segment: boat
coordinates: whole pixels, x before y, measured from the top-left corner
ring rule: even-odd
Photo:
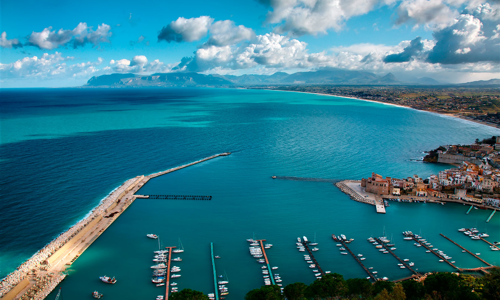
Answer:
[[[315,264],[311,264],[310,266],[309,264],[309,268],[314,268],[317,266]]]
[[[306,243],[308,243],[308,240],[306,236],[303,236],[303,241]]]
[[[498,247],[494,246],[490,246],[490,249],[493,251],[499,251],[500,249]]]
[[[164,298],[164,296],[162,295],[158,295],[156,298],[156,300],[163,300]]]
[[[115,277],[111,278],[107,276],[102,276],[98,278],[103,282],[110,284],[114,284],[118,281],[114,278]]]
[[[180,239],[179,240],[179,248],[174,249],[173,248],[172,253],[182,253],[184,252],[184,248]]]
[[[278,268],[279,267],[276,266],[272,267],[272,270],[277,270]]]
[[[383,277],[382,280],[384,281],[388,281],[389,278],[387,277]]]
[[[404,266],[400,266],[400,269],[405,269],[407,267]]]
[[[162,278],[156,278],[152,279],[152,283],[159,284],[159,283],[163,283],[165,281],[164,277],[160,277]]]
[[[179,257],[176,258],[173,258],[172,261],[178,261],[178,262],[183,260]]]
[[[405,240],[412,240],[413,238],[409,236],[402,238]]]
[[[96,299],[100,299],[103,295],[104,294],[100,294],[98,291],[94,291],[92,294],[92,297]]]
[[[412,266],[414,266],[414,264],[415,263],[411,262],[407,265]]]
[[[464,232],[467,230],[465,228],[461,228],[457,230],[460,232]]]
[[[299,237],[298,236],[297,240],[300,244],[301,242],[301,238]]]
[[[393,251],[397,249],[396,247],[391,247],[390,250]]]
[[[175,282],[173,282],[169,285],[173,286],[177,286],[177,283]]]
[[[479,240],[481,238],[479,236],[475,235],[470,237],[472,238],[471,239],[475,240]]]
[[[349,253],[345,252],[341,252],[342,255],[347,255]]]
[[[488,237],[490,236],[486,233],[481,233],[477,235],[480,237],[484,237],[482,238],[487,237]]]
[[[230,282],[226,281],[218,281],[218,284],[221,285],[227,284]]]
[[[361,254],[356,255],[359,257],[363,257],[363,255]]]
[[[344,251],[347,250],[343,247],[339,248],[340,251]]]
[[[315,247],[310,250],[312,251],[318,251],[319,249],[320,248]]]
[[[475,253],[476,256],[480,256],[481,253]]]
[[[159,264],[151,266],[151,268],[156,269],[163,269],[168,267],[163,263],[162,263],[160,264]]]
[[[177,278],[182,276],[179,274],[173,274],[172,273],[171,278]]]
[[[337,247],[341,247],[343,245],[341,244],[336,244]]]
[[[367,268],[370,270],[371,270],[374,268],[372,267]]]
[[[430,253],[431,251],[430,250],[426,250],[426,253]]]
[[[312,264],[314,262],[310,260],[309,260],[305,262],[308,262],[306,263]]]
[[[359,259],[362,261],[366,259],[367,258],[363,257]]]
[[[165,254],[169,252],[169,250],[157,250],[159,251],[154,251],[155,254]]]
[[[408,259],[404,259],[405,260],[402,260],[406,262],[410,260]]]
[[[337,237],[333,234],[332,235],[332,239],[335,241],[337,241]]]
[[[378,272],[377,271],[373,271],[372,274],[377,274]]]
[[[165,283],[160,283],[155,285],[158,287],[160,287],[165,285]]]
[[[159,237],[155,234],[147,234],[147,237],[152,239],[156,239]]]

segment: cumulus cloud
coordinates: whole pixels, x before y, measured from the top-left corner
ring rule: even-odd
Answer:
[[[67,30],[61,29],[57,31],[52,31],[52,27],[45,28],[42,32],[33,32],[29,37],[28,43],[41,49],[51,50],[71,43],[74,48],[82,46],[90,42],[94,46],[99,46],[100,43],[109,42],[109,38],[112,34],[110,25],[104,24],[98,25],[98,29],[94,30],[85,23],[80,23],[72,30]]]
[[[255,35],[253,30],[242,25],[236,26],[234,22],[230,20],[216,21],[210,28],[210,37],[206,45],[223,46],[232,45],[248,40],[252,39]]]
[[[469,14],[462,14],[455,20],[454,24],[441,30],[434,32],[434,37],[436,41],[436,45],[428,52],[427,61],[432,63],[451,64],[473,63],[480,62],[489,62],[500,63],[500,44],[498,40],[498,25],[491,21],[490,10],[481,8],[489,8],[488,3],[480,6],[479,10],[476,10],[476,16]]]
[[[287,32],[294,36],[299,36],[307,34],[312,34],[325,33],[331,29],[337,31],[341,30],[345,21],[354,16],[365,14],[370,11],[378,4],[385,4],[393,1],[387,0],[293,0],[258,0],[259,2],[272,8],[272,11],[268,12],[266,22],[279,25],[275,28],[275,32],[282,34]]]
[[[22,47],[22,45],[19,41],[18,39],[12,39],[8,40],[7,38],[7,34],[5,31],[1,34],[0,39],[0,47],[5,48],[15,48]]]
[[[108,67],[102,69],[108,73],[135,73],[139,74],[158,73],[171,72],[173,65],[169,64],[165,64],[157,59],[149,63],[146,56],[142,55],[137,55],[132,58],[132,60],[125,59],[115,60],[111,60]]]
[[[181,17],[162,28],[158,35],[158,40],[159,42],[163,40],[167,42],[190,42],[199,40],[207,35],[209,28],[214,20],[208,16],[199,16],[201,17],[186,19]]]
[[[456,11],[451,9],[443,0],[409,0],[401,2],[397,10],[397,16],[395,22],[396,25],[400,25],[404,23],[413,23],[417,25],[437,26],[439,28],[445,27],[451,24],[457,15],[458,15]]]
[[[391,54],[386,56],[383,61],[386,63],[395,63],[408,62],[414,56],[420,53],[424,48],[424,44],[421,40],[421,37],[418,37],[411,41],[411,42],[402,52],[395,54]]]
[[[75,58],[69,56],[65,57],[58,51],[53,54],[44,53],[40,58],[39,56],[26,57],[9,64],[0,64],[0,77],[5,79],[20,78],[30,79],[28,78],[46,79],[55,78],[64,76],[65,78],[70,77],[86,76],[98,71],[97,66],[102,63],[102,59],[98,58],[96,62],[85,62],[68,65],[67,62],[72,60]]]

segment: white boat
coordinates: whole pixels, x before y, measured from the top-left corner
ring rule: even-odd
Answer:
[[[156,298],[156,300],[163,300],[164,298],[164,296],[162,295],[158,295]]]
[[[414,266],[414,264],[415,263],[411,262],[407,265],[412,266]]]
[[[301,238],[299,237],[298,236],[297,240],[300,244],[301,242]]]
[[[227,284],[230,282],[226,281],[218,281],[218,284],[221,285]]]
[[[165,254],[169,252],[168,250],[157,250],[159,251],[154,251],[155,254]]]
[[[312,264],[314,262],[311,260],[305,261],[309,264]]]
[[[372,274],[377,274],[378,272],[377,271],[373,271]]]
[[[443,262],[445,260],[440,259],[439,262]]]
[[[177,278],[182,276],[179,274],[173,274],[172,273],[171,278]]]
[[[98,299],[99,299],[104,295],[98,292],[99,291],[94,291],[92,294],[93,298]],[[60,295],[59,293],[58,296],[57,295],[56,299],[59,299],[59,295]]]
[[[480,256],[481,253],[475,253],[476,256]]]
[[[147,237],[152,239],[156,239],[159,237],[155,234],[147,234]]]
[[[165,285],[165,283],[160,283],[155,285],[158,287],[160,287]]]
[[[356,255],[359,257],[363,257],[363,255],[361,254]]]
[[[318,273],[320,271],[316,269],[311,271],[315,272],[313,273]]]
[[[431,251],[430,250],[426,250],[426,253],[430,253]]]
[[[344,251],[347,250],[343,247],[339,248],[340,251]]]
[[[389,248],[391,249],[389,250],[393,251],[397,249],[396,247]]]
[[[407,237],[402,238],[405,240],[412,240],[413,238],[409,236]]]
[[[314,275],[317,277],[321,276],[321,273],[315,273]]]
[[[306,244],[308,241],[306,236],[303,236],[303,240]]]
[[[495,246],[490,246],[490,249],[493,251],[499,251],[499,248]]]
[[[349,253],[345,252],[341,252],[342,255],[347,255]]]
[[[173,248],[172,253],[182,253],[184,252],[184,248],[180,239],[179,240],[179,248],[174,249]]]
[[[467,230],[465,228],[461,228],[457,230],[460,232],[464,232]]]
[[[312,251],[318,251],[319,249],[320,248],[315,247],[310,250]]]
[[[317,266],[315,264],[311,264],[310,266],[309,264],[309,268],[314,268]]]
[[[154,278],[153,280],[152,278],[152,283],[159,284],[159,283],[163,283],[164,282],[164,278]]]
[[[160,269],[167,268],[167,266],[165,264],[161,263],[162,264],[158,264],[150,267],[153,269]]]
[[[98,278],[100,279],[100,280],[105,283],[112,284],[114,284],[118,281],[114,278],[115,277],[111,278],[107,276],[102,276]]]
[[[477,235],[480,237],[489,237],[489,235],[485,233],[481,233]]]
[[[404,259],[405,260],[402,260],[406,262],[410,260],[408,259]]]
[[[173,286],[177,286],[177,283],[175,282],[173,282],[169,285]]]
[[[359,259],[362,261],[366,259],[367,258],[363,257]]]
[[[176,258],[173,258],[172,261],[178,261],[178,262],[183,260],[179,257]]]
[[[279,267],[276,266],[272,267],[272,270],[277,270],[278,268]]]
[[[400,269],[405,269],[407,267],[404,266],[400,266]]]
[[[337,247],[341,247],[343,245],[341,244],[336,244]]]
[[[471,236],[471,239],[475,240],[479,240],[481,238],[478,236]]]

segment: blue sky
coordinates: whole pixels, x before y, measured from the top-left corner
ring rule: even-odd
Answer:
[[[14,1],[6,0],[1,2],[0,19],[0,83],[1,87],[49,87],[82,85],[93,76],[114,73],[149,74],[159,72],[186,71],[227,74],[271,74],[278,71],[291,72],[313,70],[326,67],[368,71],[383,75],[390,72],[407,79],[426,76],[449,82],[462,82],[500,77],[500,4],[498,0],[292,0],[188,1],[88,1],[84,3],[73,1]]]

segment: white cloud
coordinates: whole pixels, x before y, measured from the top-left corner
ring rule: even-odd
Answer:
[[[14,39],[8,40],[7,38],[7,34],[5,31],[1,34],[0,41],[0,47],[5,48],[10,48],[14,47],[14,48],[18,47],[22,47],[22,45],[19,41],[18,39]]]
[[[443,28],[450,25],[458,14],[456,10],[452,10],[443,0],[408,0],[401,2],[397,10],[397,18],[395,21],[396,25],[400,25],[404,23],[413,23],[417,25],[425,25],[428,27],[434,26],[438,28]]]
[[[190,42],[199,40],[207,35],[208,30],[214,20],[208,16],[199,16],[201,17],[187,19],[180,17],[175,21],[173,21],[168,25],[163,28],[158,35],[158,41],[177,42]]]
[[[253,38],[255,34],[253,30],[242,25],[236,26],[233,21],[229,20],[215,22],[210,28],[210,37],[207,43],[209,45],[220,46],[224,46],[237,44],[243,41],[249,40]]]
[[[160,73],[171,72],[173,64],[165,64],[157,59],[149,63],[146,56],[142,55],[137,55],[132,58],[132,60],[125,59],[115,60],[111,60],[106,70],[106,73],[132,73],[141,74]]]
[[[378,4],[387,4],[394,1],[368,0],[258,0],[262,3],[271,7],[272,9],[267,16],[267,22],[273,24],[279,24],[274,30],[278,33],[289,33],[294,36],[299,36],[307,34],[311,34],[315,35],[319,33],[325,34],[330,29],[337,31],[341,30],[345,21],[354,16],[365,14],[370,11]]]
[[[67,30],[61,29],[57,31],[52,31],[52,27],[49,27],[40,32],[32,32],[29,38],[29,44],[37,47],[43,49],[51,50],[67,44],[71,43],[74,48],[90,43],[96,46],[103,42],[109,42],[109,37],[113,34],[110,32],[111,28],[109,25],[105,24],[98,25],[98,27],[95,31],[85,23],[80,23],[72,30]]]

